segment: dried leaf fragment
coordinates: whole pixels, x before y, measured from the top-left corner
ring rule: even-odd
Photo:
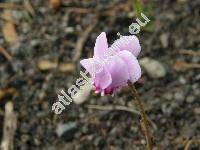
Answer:
[[[61,5],[61,1],[59,0],[50,0],[50,4],[53,9],[57,10]]]
[[[0,100],[7,96],[12,95],[13,95],[17,92],[15,88],[10,88],[6,89],[0,89]]]
[[[175,62],[174,66],[173,66],[176,71],[184,71],[188,69],[200,69],[200,64],[196,63],[186,63],[188,62],[178,60],[178,61]]]
[[[53,62],[49,60],[42,60],[40,61],[39,61],[37,65],[40,70],[45,71],[53,69],[57,67],[57,63],[55,62]]]
[[[9,20],[11,21],[6,21],[3,26],[2,30],[5,40],[11,44],[15,44],[16,43],[18,38],[15,26],[13,22],[14,22],[13,19],[11,12],[11,10],[7,10],[9,9],[5,10],[4,10],[3,14],[3,18],[7,19],[5,20]]]
[[[0,148],[3,150],[13,150],[14,148],[14,139],[15,131],[17,127],[17,120],[16,113],[14,111],[13,103],[11,102],[7,102],[5,106],[5,114],[4,123],[3,134],[3,138],[1,143],[1,147]]]
[[[200,115],[200,107],[195,108],[193,110],[194,114],[199,115]]]
[[[75,64],[71,63],[63,63],[59,65],[59,71],[62,72],[67,73],[71,73],[75,72],[76,67]]]

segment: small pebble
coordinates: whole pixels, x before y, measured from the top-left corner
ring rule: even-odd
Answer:
[[[161,35],[160,38],[161,43],[164,48],[167,48],[168,46],[168,41],[169,35],[166,33],[165,33]]]
[[[39,61],[37,65],[40,70],[45,71],[50,70],[54,68],[56,68],[57,64],[56,62],[53,62],[49,60],[43,60]]]
[[[78,130],[77,123],[75,122],[68,122],[70,123],[62,124],[58,124],[57,128],[56,129],[56,133],[58,137],[62,137],[66,139],[67,140],[68,138],[68,140],[74,137],[75,134]]]
[[[174,99],[178,101],[183,101],[184,100],[184,96],[182,92],[176,92],[174,95]]]
[[[187,97],[186,100],[187,103],[193,103],[195,99],[195,97],[190,95],[190,96]]]
[[[165,76],[166,75],[166,71],[164,66],[158,61],[148,57],[143,57],[145,58],[140,59],[140,63],[141,65],[146,71],[150,77],[155,78],[160,78]]]
[[[168,100],[173,100],[173,96],[172,93],[171,93],[165,92],[167,93],[164,93],[163,97]]]
[[[194,108],[193,111],[196,115],[200,115],[200,107],[196,107],[198,108]]]

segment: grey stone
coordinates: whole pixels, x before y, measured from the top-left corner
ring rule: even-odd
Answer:
[[[57,128],[56,129],[56,133],[58,137],[61,137],[66,139],[67,140],[68,140],[74,137],[75,133],[79,130],[78,129],[77,123],[73,122],[68,122],[70,123],[62,124],[58,124]]]
[[[141,59],[140,62],[141,66],[145,69],[149,76],[153,78],[157,78],[164,77],[166,75],[166,71],[164,66],[158,61],[148,57],[145,57]]]
[[[184,96],[182,92],[180,91],[181,92],[176,92],[174,95],[174,99],[178,101],[183,101],[184,100]]]
[[[186,102],[189,103],[193,103],[195,99],[195,97],[190,95],[186,98]]]
[[[185,78],[181,76],[179,79],[179,82],[182,84],[186,84],[186,82]]]
[[[163,97],[168,100],[173,100],[173,96],[172,93],[167,92],[165,93],[164,93]]]
[[[169,41],[168,43],[169,39],[168,41],[169,38],[169,35],[166,33],[165,33],[161,35],[160,38],[161,43],[164,48],[167,48],[168,46]]]
[[[15,19],[19,20],[23,18],[23,12],[22,11],[14,10],[12,11],[12,15],[13,15]]]

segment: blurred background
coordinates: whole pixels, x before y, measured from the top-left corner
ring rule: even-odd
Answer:
[[[150,122],[150,129],[153,135],[154,145],[154,150],[200,150],[200,42],[200,0],[88,0],[0,0],[0,138],[2,150],[58,150],[62,149],[71,150],[145,150],[145,138],[140,126],[140,119],[132,97],[129,88],[125,88],[113,97],[109,96],[102,97],[85,87],[73,102],[65,109],[61,115],[57,115],[51,110],[52,104],[58,100],[57,96],[62,89],[66,90],[79,78],[81,69],[79,61],[92,56],[96,37],[102,32],[106,32],[109,44],[118,38],[118,32],[122,35],[130,35],[129,27],[138,17],[142,19],[140,13],[144,13],[151,21],[137,34],[141,44],[142,50],[139,59],[142,69],[142,77],[135,85],[144,102]]]

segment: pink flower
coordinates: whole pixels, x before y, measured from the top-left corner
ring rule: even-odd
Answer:
[[[126,86],[128,81],[130,81],[134,84],[141,76],[141,70],[140,66],[136,57],[137,57],[140,52],[141,49],[138,38],[134,35],[130,36],[123,36],[112,44],[110,48],[108,48],[108,45],[106,36],[105,32],[103,32],[97,37],[94,49],[94,54],[93,58],[85,59],[80,61],[81,65],[89,72],[92,78],[93,83],[96,88],[97,93],[101,92],[102,95],[107,94],[111,94],[115,92],[123,86]],[[109,52],[110,49],[112,53]]]
[[[140,47],[139,41],[137,37],[133,35],[129,35],[131,36],[123,36],[119,38],[121,39],[118,39],[113,43],[109,49],[113,51],[114,50],[118,52],[121,51],[125,50],[129,51],[136,57],[138,56],[141,50],[141,45]]]

